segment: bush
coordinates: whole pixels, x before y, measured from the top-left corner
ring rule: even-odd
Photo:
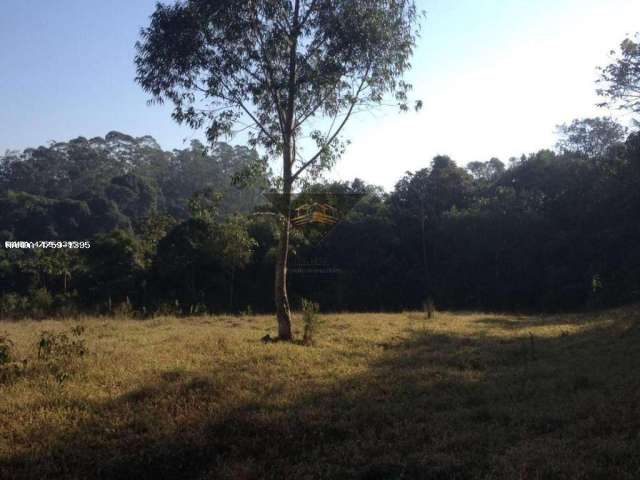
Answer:
[[[38,359],[46,361],[53,360],[65,360],[82,356],[86,353],[85,345],[82,336],[84,332],[84,327],[78,326],[71,329],[72,339],[66,333],[54,333],[46,331],[42,331],[38,345]]]
[[[37,344],[37,354],[38,360],[48,373],[52,374],[60,384],[74,373],[77,359],[83,356],[87,353],[83,336],[84,332],[84,327],[80,325],[72,328],[69,335],[63,332],[55,333],[43,331]]]
[[[46,288],[34,289],[29,298],[29,315],[35,318],[43,318],[51,314],[54,301],[52,296]]]
[[[319,310],[319,304],[303,298],[302,301],[302,311],[304,327],[303,345],[312,345],[314,341],[314,336],[320,323],[318,314]]]
[[[78,313],[78,301],[79,299],[77,290],[70,293],[64,293],[56,295],[53,299],[53,310],[56,314],[58,316],[65,318],[77,317]]]
[[[202,303],[198,303],[196,304],[192,304],[189,308],[189,314],[192,315],[205,315],[208,313],[208,309],[206,305]]]
[[[14,344],[7,334],[0,334],[0,384],[6,384],[18,378],[23,374],[26,365],[26,361],[19,362],[15,357],[14,350]]]
[[[28,299],[12,292],[3,295],[0,299],[0,318],[16,319],[24,316],[28,307]]]
[[[135,316],[135,310],[132,305],[127,295],[126,301],[118,304],[112,309],[113,316],[123,318],[131,318]]]
[[[26,359],[21,362],[11,362],[4,364],[0,364],[0,385],[9,383],[14,381],[24,375],[26,368]]]
[[[434,315],[436,310],[435,309],[435,305],[433,300],[432,297],[428,297],[423,303],[423,309],[425,314],[425,318],[427,319],[431,319]]]
[[[178,316],[182,314],[182,313],[178,299],[173,302],[162,302],[158,307],[155,312],[155,316]]]
[[[32,291],[28,297],[22,296],[13,292],[7,293],[0,297],[0,319],[19,319],[27,317],[41,319],[49,316],[74,317],[78,315],[78,295],[77,291],[69,293],[62,293],[52,296],[48,290],[44,288],[40,288]]]
[[[12,361],[13,357],[13,348],[14,344],[8,336],[7,334],[0,334],[0,365],[5,365]]]

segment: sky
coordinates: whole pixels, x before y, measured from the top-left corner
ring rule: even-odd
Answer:
[[[640,30],[640,0],[422,0],[417,6],[427,14],[407,79],[414,85],[413,98],[424,100],[423,111],[400,114],[393,107],[354,116],[344,131],[351,144],[329,177],[346,180],[357,177],[390,190],[405,172],[427,167],[433,155],[447,154],[460,164],[497,157],[506,162],[508,158],[554,146],[556,125],[577,118],[610,114],[625,124],[630,118],[596,107],[597,66],[610,62],[609,52],[627,35]],[[145,26],[157,0],[2,0],[0,23],[0,152],[48,144],[51,140],[65,141],[78,136],[93,137],[115,130],[135,136],[152,135],[164,149],[185,148],[193,137],[203,139],[203,135],[173,122],[170,106],[147,105],[148,96],[134,81],[134,45],[141,27]],[[227,140],[232,144],[244,143],[244,137]]]

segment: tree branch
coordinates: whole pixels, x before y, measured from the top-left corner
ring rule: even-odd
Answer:
[[[317,0],[312,0],[311,3],[308,8],[304,15],[302,20],[300,23],[300,28],[303,28],[310,16],[314,9],[317,2]]]
[[[357,90],[353,100],[343,120],[338,128],[318,151],[318,152],[307,161],[293,174],[292,179],[294,181],[311,165],[316,161],[325,150],[336,138],[347,122],[351,115],[355,105],[357,104],[358,98],[365,84],[368,75],[369,67],[368,67]]]
[[[233,93],[231,98],[227,98],[221,95],[219,96],[225,100],[233,102],[241,108],[252,120],[255,124],[262,132],[265,136],[271,140],[274,144],[278,143],[276,139],[267,131],[265,126],[255,118],[255,117],[239,98],[233,98]],[[222,86],[227,89],[227,91],[231,92],[229,88],[225,83],[221,82]]]

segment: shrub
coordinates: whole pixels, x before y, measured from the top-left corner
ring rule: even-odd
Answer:
[[[56,380],[61,383],[70,377],[74,372],[77,365],[76,360],[85,355],[87,351],[82,336],[84,332],[84,326],[77,326],[72,328],[69,335],[63,332],[55,333],[43,331],[37,344],[37,354],[40,365],[44,367],[45,371],[53,375]]]
[[[26,360],[20,362],[15,358],[14,349],[14,344],[7,334],[0,334],[0,384],[5,384],[16,379],[22,375],[26,366]]]
[[[42,331],[38,345],[38,359],[47,361],[50,360],[67,360],[76,357],[83,356],[86,352],[85,344],[82,336],[84,332],[84,327],[78,326],[71,330],[72,339],[66,333],[54,333],[46,331]]]
[[[192,304],[189,309],[189,314],[192,315],[204,315],[208,313],[208,309],[206,305],[202,303],[198,303],[196,304]]]
[[[63,293],[56,295],[53,299],[53,309],[58,316],[65,318],[76,317],[78,314],[78,303],[79,297],[77,291],[74,291],[70,293]]]
[[[0,365],[4,365],[12,361],[13,357],[13,348],[14,344],[8,336],[7,334],[0,334]]]
[[[4,364],[0,364],[0,385],[5,384],[12,382],[21,377],[25,373],[27,364],[25,359],[21,362],[11,362]]]
[[[135,311],[130,301],[128,295],[125,302],[118,303],[112,311],[112,312],[115,317],[127,318],[131,318],[135,315]]]
[[[28,305],[28,299],[12,292],[3,295],[0,299],[0,318],[7,318],[16,319],[24,316]]]
[[[181,315],[181,311],[179,303],[176,299],[174,302],[164,302],[159,305],[155,313],[155,316],[177,316]]]
[[[29,314],[35,318],[43,318],[51,313],[53,304],[53,298],[46,288],[40,288],[34,290],[29,297]]]
[[[304,327],[303,345],[312,345],[314,340],[314,336],[320,323],[318,314],[319,310],[319,304],[303,298],[302,301],[302,312]]]
[[[44,288],[40,288],[32,291],[28,297],[22,296],[13,292],[5,294],[0,297],[0,318],[13,319],[18,319],[27,317],[40,319],[49,316],[74,317],[78,315],[78,295],[77,291],[69,293],[63,293],[52,296],[48,290]]]
[[[435,311],[435,307],[433,299],[429,296],[423,303],[423,307],[425,314],[425,318],[427,319],[431,319],[434,315]]]

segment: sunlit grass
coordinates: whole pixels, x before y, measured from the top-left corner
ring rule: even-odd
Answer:
[[[528,316],[438,313],[435,319],[425,320],[420,313],[324,315],[313,346],[261,342],[262,336],[277,334],[272,316],[170,318],[147,320],[88,318],[83,320],[0,323],[15,343],[14,357],[27,361],[24,371],[0,385],[0,478],[102,477],[111,478],[360,478],[365,479],[452,478],[640,478],[640,337],[638,309],[631,308],[586,315]],[[66,331],[81,323],[88,354],[74,361],[70,376],[61,382],[43,368],[30,368],[38,363],[35,344],[41,331]]]

